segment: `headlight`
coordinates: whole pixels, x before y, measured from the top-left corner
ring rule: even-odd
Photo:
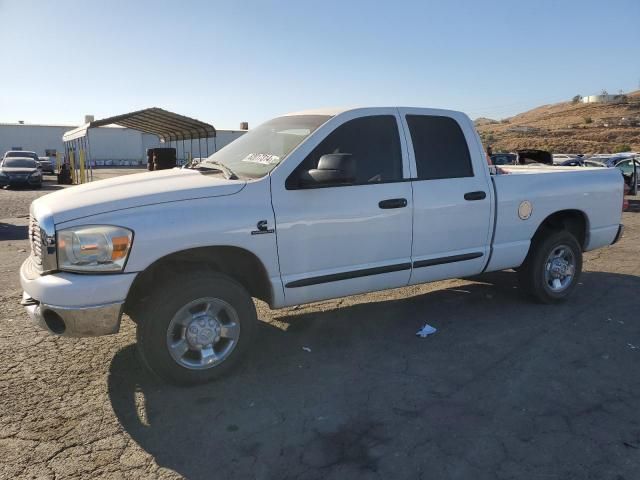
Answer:
[[[34,177],[39,177],[43,174],[38,170],[34,172],[29,176]]]
[[[83,272],[117,272],[123,270],[131,248],[133,236],[133,232],[123,227],[94,225],[96,226],[88,226],[74,227],[57,232],[58,266],[60,270]]]

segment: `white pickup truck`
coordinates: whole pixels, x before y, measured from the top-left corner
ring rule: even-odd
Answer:
[[[33,252],[21,267],[22,301],[34,321],[55,335],[90,336],[117,333],[123,311],[137,323],[137,341],[142,360],[154,373],[171,382],[196,383],[210,380],[229,370],[248,350],[257,325],[253,296],[276,308],[498,270],[517,268],[520,283],[538,300],[551,303],[564,300],[576,286],[582,267],[582,252],[615,244],[622,232],[623,179],[617,169],[545,167],[508,167],[493,173],[473,124],[466,115],[454,111],[414,108],[363,108],[301,112],[278,117],[252,130],[194,167],[129,175],[69,188],[40,198],[32,203],[29,234]]]

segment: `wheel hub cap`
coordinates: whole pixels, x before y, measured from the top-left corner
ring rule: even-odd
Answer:
[[[200,349],[219,340],[220,339],[221,327],[219,322],[215,319],[208,315],[204,318],[198,318],[191,321],[186,331],[185,337],[190,346],[195,349]]]
[[[203,297],[189,302],[177,311],[171,320],[167,330],[166,345],[171,356],[179,365],[188,369],[205,369],[213,367],[225,361],[235,348],[240,336],[240,322],[238,314],[233,306],[221,299],[213,297]]]
[[[546,287],[553,292],[560,292],[566,289],[572,283],[575,272],[575,259],[572,249],[565,245],[561,245],[553,249],[548,256],[544,272]]]

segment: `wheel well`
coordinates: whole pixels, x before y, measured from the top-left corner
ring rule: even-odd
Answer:
[[[272,290],[268,275],[264,266],[257,256],[249,251],[238,247],[223,246],[190,249],[170,254],[154,262],[136,277],[125,302],[125,311],[131,312],[139,302],[144,300],[153,290],[154,283],[160,281],[168,275],[185,272],[197,269],[208,269],[228,275],[246,288],[251,296],[272,304]]]
[[[563,210],[549,215],[539,226],[533,238],[532,242],[549,231],[565,230],[571,233],[577,240],[584,251],[587,243],[587,218],[583,211],[575,210]]]

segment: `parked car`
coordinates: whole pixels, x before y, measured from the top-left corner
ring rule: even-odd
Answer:
[[[39,157],[38,162],[43,172],[54,174],[55,172],[53,161],[48,157]]]
[[[579,156],[575,154],[553,154],[552,156],[552,160],[554,165],[556,164],[561,165],[568,161],[576,159]]]
[[[23,303],[32,319],[54,334],[73,336],[92,336],[117,333],[124,310],[136,321],[138,348],[143,364],[165,380],[188,384],[204,382],[224,374],[247,353],[258,325],[253,296],[276,308],[517,267],[522,289],[543,303],[564,302],[577,286],[582,268],[582,253],[614,244],[621,236],[622,176],[612,169],[559,169],[550,165],[534,169],[517,166],[500,167],[509,174],[491,175],[474,123],[463,113],[445,110],[390,107],[310,111],[282,116],[253,129],[194,167],[122,176],[58,191],[32,202],[29,232],[33,252],[20,269]]]
[[[635,156],[631,154],[615,154],[613,155],[597,155],[590,158],[591,159],[603,163],[605,166],[610,168],[615,166],[619,162],[626,159],[632,158]]]
[[[517,164],[517,154],[511,153],[499,153],[491,155],[492,164],[498,166],[509,165],[513,165]]]
[[[7,157],[0,162],[0,186],[29,186],[39,188],[42,186],[42,173],[37,162],[31,158]]]
[[[640,161],[634,158],[630,158],[619,161],[615,164],[615,168],[619,169],[628,180],[631,187],[633,185],[632,180],[634,173],[634,163],[636,168],[636,183],[640,188]]]
[[[11,150],[4,153],[3,159],[10,158],[30,158],[38,162],[39,158],[35,152],[31,151]]]
[[[605,167],[604,163],[588,159],[580,158],[576,158],[570,159],[560,163],[560,166],[568,166],[589,167]]]

